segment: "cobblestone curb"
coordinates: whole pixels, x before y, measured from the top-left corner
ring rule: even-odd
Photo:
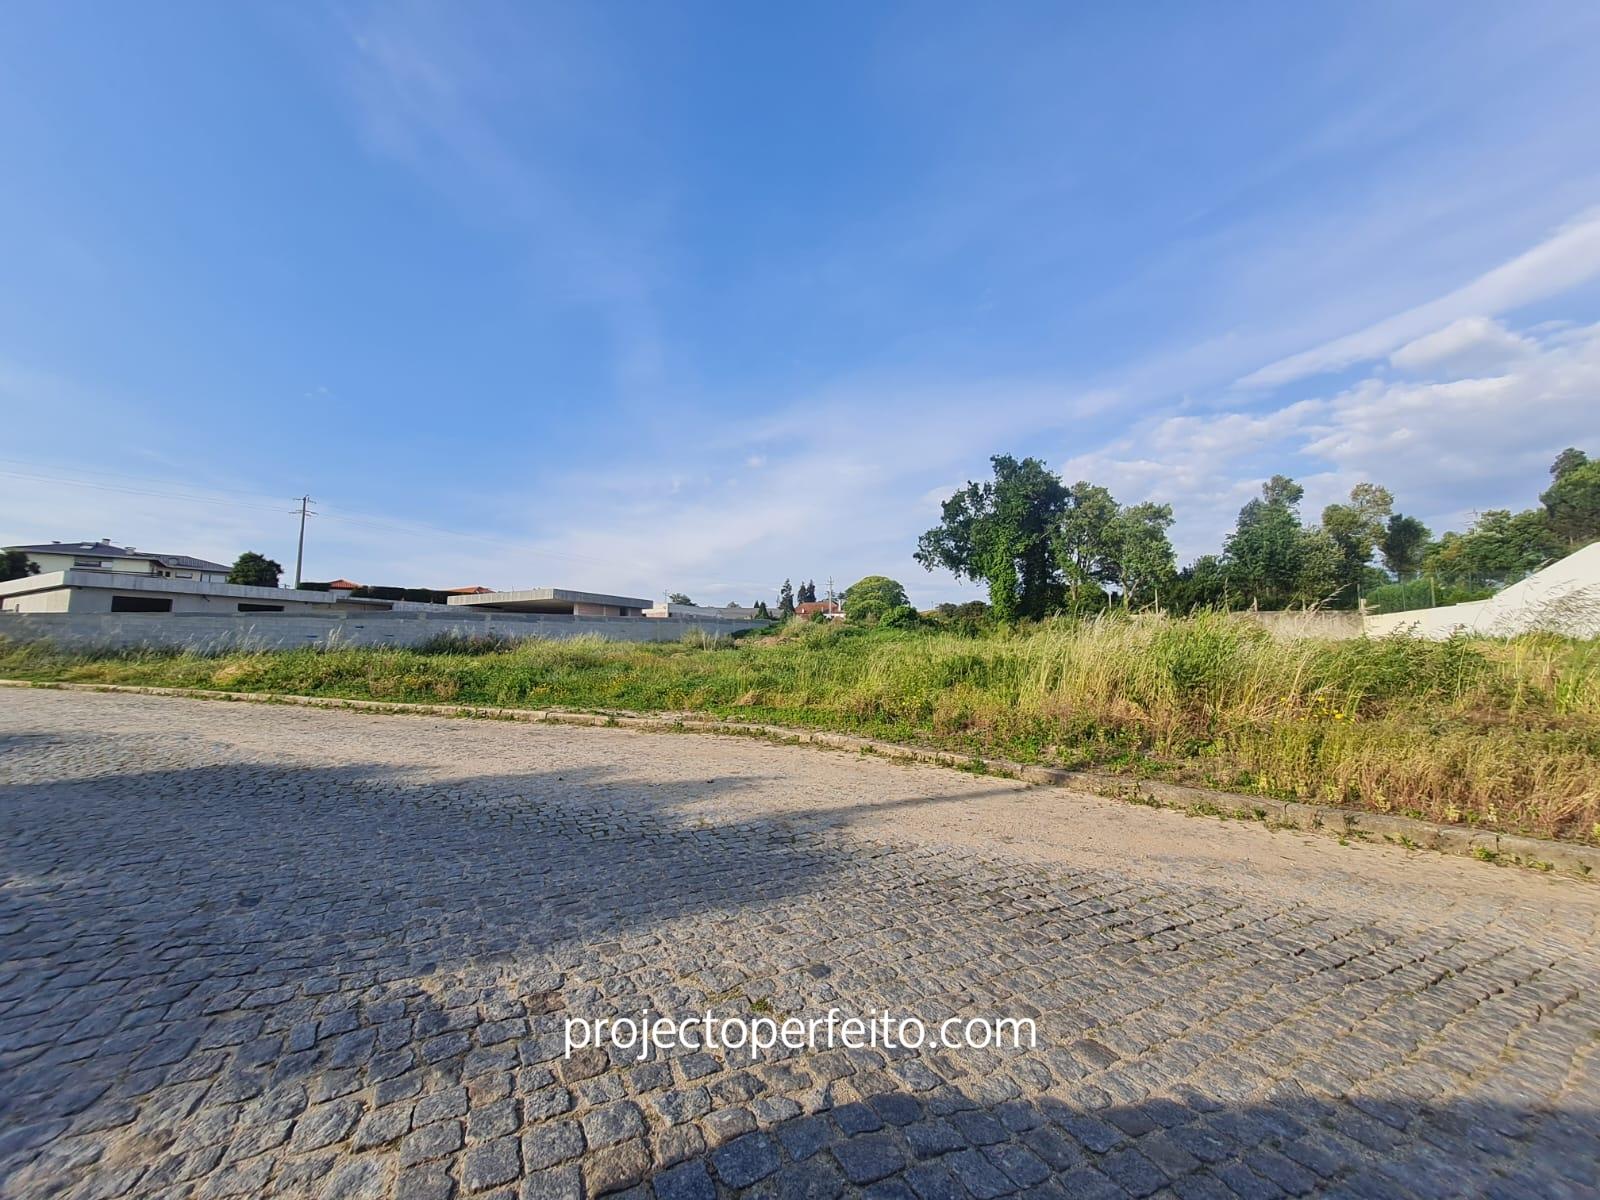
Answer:
[[[0,687],[135,694],[404,714],[757,737],[785,744],[812,745],[1016,779],[1034,785],[1068,787],[1127,802],[1218,817],[1257,821],[1271,827],[1324,832],[1348,841],[1377,842],[1474,858],[1485,862],[1559,873],[1590,881],[1600,881],[1600,848],[1441,824],[1402,816],[1240,794],[1092,771],[1059,769],[912,746],[840,733],[724,720],[692,714],[570,711],[453,704],[430,704],[201,689],[0,679]]]

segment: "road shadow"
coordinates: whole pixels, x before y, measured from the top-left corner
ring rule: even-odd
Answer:
[[[1339,1047],[1289,1072],[1274,1069],[1271,1022],[1245,1021],[1262,1044],[1245,1052],[1190,1036],[1183,999],[1141,963],[1211,895],[1196,888],[1153,909],[1096,891],[1064,896],[1011,870],[909,857],[884,880],[873,874],[881,851],[846,847],[810,821],[991,794],[993,789],[710,821],[688,802],[761,784],[750,776],[653,789],[630,778],[625,765],[440,778],[373,765],[340,768],[219,763],[0,787],[0,1190],[17,1195],[398,1195],[403,1176],[446,1196],[521,1187],[523,1196],[635,1189],[661,1197],[746,1195],[1035,1196],[1593,1196],[1598,1054],[1569,1020],[1542,1049],[1556,1061],[1497,1083],[1491,1053],[1427,1089],[1356,1074],[1343,1095],[1324,1091],[1342,1069]],[[978,971],[1007,973],[1015,1005],[1039,997],[1042,1046],[1019,1053],[832,1051],[749,1060],[682,1053],[638,1064],[624,1054],[565,1056],[565,1018],[635,1012],[792,1013],[922,995],[930,1018],[993,1000]],[[1169,1006],[1142,1051],[1096,1039],[1095,1007],[1141,987]],[[1261,941],[1252,958],[1285,989],[1300,985],[1283,964],[1333,956],[1336,940],[1309,945]],[[851,897],[869,883],[904,909],[855,915]],[[1066,972],[1080,973],[1071,1008],[1054,998]],[[1381,977],[1348,949],[1355,981]],[[1294,926],[1272,916],[1271,937],[1294,939]],[[937,948],[926,961],[909,952],[920,938]],[[1226,929],[1234,943],[1255,935],[1243,923]],[[834,924],[787,927],[797,913]]]

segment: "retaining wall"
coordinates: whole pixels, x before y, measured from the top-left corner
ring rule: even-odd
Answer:
[[[208,652],[236,648],[277,649],[307,646],[410,646],[441,636],[567,639],[589,634],[616,641],[676,641],[694,629],[721,635],[764,627],[768,622],[688,618],[598,617],[580,616],[395,612],[377,614],[279,615],[8,613],[0,613],[0,636],[21,640],[46,640],[67,648],[150,646]]]
[[[1310,610],[1274,610],[1270,611],[1244,610],[1237,613],[1239,617],[1253,622],[1263,627],[1276,638],[1289,640],[1302,638],[1347,639],[1359,637],[1363,633],[1361,615],[1352,611],[1314,609]]]

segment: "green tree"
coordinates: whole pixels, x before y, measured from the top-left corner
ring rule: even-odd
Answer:
[[[915,557],[927,570],[943,567],[959,577],[982,581],[988,586],[991,608],[1001,621],[1044,616],[1055,604],[1060,592],[1059,577],[1049,543],[1066,502],[1066,490],[1060,479],[1039,460],[996,456],[991,459],[995,479],[981,483],[971,483],[943,503],[941,524],[921,535]]]
[[[768,606],[764,600],[758,600],[754,606],[756,616],[761,619],[771,619],[772,615]]]
[[[694,601],[687,595],[680,592],[670,592],[667,596],[667,603],[677,605],[694,606]]]
[[[1295,543],[1295,577],[1288,601],[1299,605],[1320,605],[1342,600],[1345,593],[1353,591],[1348,552],[1325,528],[1311,528],[1300,531]]]
[[[1354,607],[1375,551],[1385,537],[1387,520],[1392,516],[1393,496],[1387,489],[1368,483],[1359,483],[1351,490],[1348,503],[1329,504],[1322,513],[1322,531],[1334,542],[1338,555],[1338,564],[1331,581],[1337,604],[1344,607]]]
[[[1223,559],[1212,554],[1200,557],[1177,574],[1164,597],[1164,605],[1173,612],[1186,613],[1205,608],[1225,609],[1230,607],[1231,596],[1228,568]]]
[[[844,591],[842,601],[844,611],[849,620],[867,620],[880,618],[889,611],[910,606],[904,587],[898,582],[883,575],[871,575],[859,580]]]
[[[1560,479],[1571,470],[1585,465],[1590,461],[1587,453],[1577,448],[1569,447],[1560,452],[1552,464],[1550,470],[1550,474],[1555,481]]]
[[[794,592],[790,580],[785,579],[779,592],[779,619],[786,619],[793,616],[795,612],[795,601]]]
[[[1432,535],[1430,530],[1417,518],[1396,513],[1388,518],[1380,547],[1384,563],[1397,579],[1403,581],[1409,576],[1413,578],[1421,571],[1423,555]]]
[[[1550,526],[1545,510],[1529,510],[1514,514],[1507,510],[1485,510],[1465,533],[1446,532],[1425,554],[1423,570],[1441,583],[1455,586],[1492,587],[1514,582],[1568,552],[1566,543]]]
[[[1149,594],[1152,599],[1159,599],[1159,589],[1173,578],[1175,571],[1174,553],[1168,534],[1174,519],[1171,505],[1146,502],[1122,508],[1110,522],[1105,531],[1107,573],[1119,586],[1125,608]]]
[[[275,588],[279,586],[279,580],[283,569],[279,563],[253,551],[242,553],[231,568],[226,581],[230,584]]]
[[[1540,497],[1551,529],[1569,548],[1575,548],[1600,538],[1600,461],[1590,461],[1584,452],[1569,447],[1557,458],[1551,469],[1553,480],[1550,486]]]
[[[23,551],[14,549],[0,551],[0,582],[15,580],[39,574],[40,568]]]
[[[1297,508],[1304,489],[1290,478],[1277,474],[1263,485],[1261,498],[1249,501],[1240,511],[1235,529],[1226,541],[1225,554],[1229,579],[1237,586],[1243,597],[1265,608],[1281,608],[1299,594],[1307,580],[1301,568],[1307,544]]]
[[[1109,578],[1112,559],[1110,530],[1118,515],[1118,505],[1108,489],[1080,480],[1067,489],[1063,508],[1052,530],[1050,544],[1056,566],[1064,578],[1072,612],[1081,611],[1091,588],[1096,600],[1100,598],[1100,584]]]

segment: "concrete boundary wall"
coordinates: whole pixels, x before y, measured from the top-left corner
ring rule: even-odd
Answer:
[[[437,614],[410,612],[314,615],[271,614],[267,615],[0,613],[0,636],[22,641],[43,640],[65,648],[175,648],[205,653],[230,649],[283,649],[310,646],[412,646],[441,636],[567,639],[588,635],[619,641],[676,641],[695,629],[717,636],[764,627],[768,622],[688,618],[598,617],[555,615],[467,614],[444,611]]]
[[[1368,613],[1363,618],[1363,629],[1368,637],[1413,636],[1431,640],[1442,640],[1458,632],[1476,632],[1490,601],[1480,600],[1446,606],[1384,614]]]

